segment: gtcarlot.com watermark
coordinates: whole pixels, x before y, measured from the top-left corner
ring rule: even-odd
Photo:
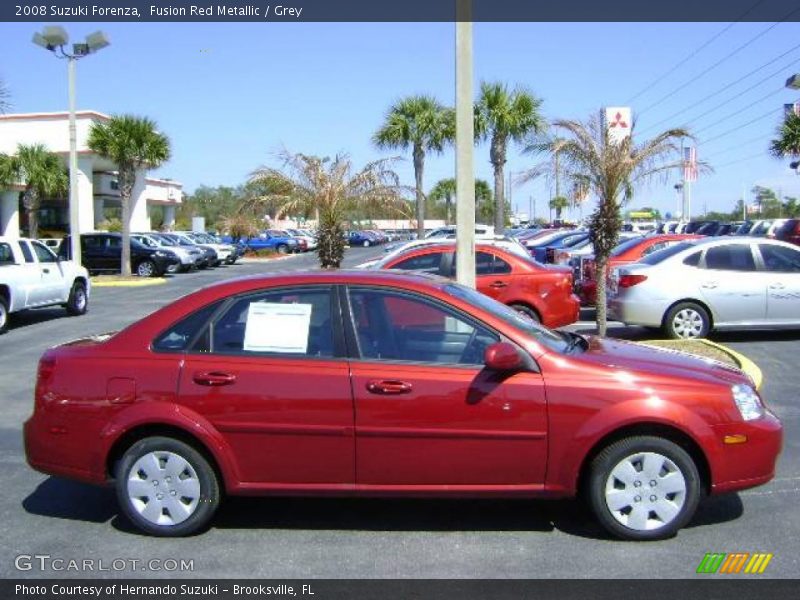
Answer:
[[[64,572],[111,572],[132,571],[141,572],[145,571],[156,572],[194,572],[194,559],[154,558],[148,559],[126,558],[100,558],[96,559],[86,558],[79,559],[58,557],[47,554],[20,554],[15,557],[14,566],[19,571]]]

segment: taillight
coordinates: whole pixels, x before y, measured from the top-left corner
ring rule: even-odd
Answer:
[[[634,286],[646,280],[648,276],[644,275],[631,275],[627,274],[619,276],[618,286],[622,288],[626,288]]]
[[[56,358],[45,353],[40,360],[38,365],[36,386],[35,389],[35,401],[38,406],[43,400],[43,396],[45,393],[52,380],[56,365]]]

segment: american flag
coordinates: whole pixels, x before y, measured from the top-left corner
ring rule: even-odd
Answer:
[[[692,147],[684,148],[684,174],[683,172],[684,181],[688,181],[692,182],[697,180],[698,174],[697,165],[696,148]]]

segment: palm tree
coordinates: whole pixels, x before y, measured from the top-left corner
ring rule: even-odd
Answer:
[[[598,207],[590,217],[590,236],[594,246],[597,278],[597,305],[596,318],[599,336],[606,335],[606,276],[608,259],[613,248],[617,245],[622,222],[620,207],[632,197],[635,186],[659,175],[667,176],[671,170],[682,167],[679,142],[682,138],[691,137],[687,130],[678,128],[666,130],[652,138],[635,144],[632,135],[616,143],[612,141],[601,118],[597,116],[586,121],[558,120],[553,123],[555,127],[566,134],[565,138],[548,140],[529,146],[528,150],[558,154],[568,179],[579,182],[599,198]],[[708,166],[702,163],[697,166],[702,171],[708,171]]]
[[[318,252],[321,268],[338,268],[343,258],[345,246],[343,220],[347,212],[354,209],[389,208],[404,216],[410,216],[407,203],[403,196],[405,189],[400,183],[397,174],[390,168],[397,159],[384,159],[371,162],[355,173],[350,158],[345,154],[337,154],[333,159],[300,154],[291,154],[285,151],[279,155],[283,168],[260,167],[250,175],[250,182],[265,191],[263,195],[250,197],[241,206],[240,211],[252,211],[260,206],[278,202],[282,213],[319,209],[319,225]]]
[[[28,218],[28,235],[32,238],[38,237],[38,213],[42,198],[55,196],[68,190],[68,178],[65,168],[58,155],[49,151],[44,144],[25,145],[19,144],[16,155],[10,158],[10,164],[4,170],[10,170],[16,179],[24,183],[23,202]]]
[[[776,133],[778,137],[770,142],[769,151],[771,155],[777,158],[784,158],[787,156],[796,156],[800,155],[800,116],[792,112],[787,115],[782,123],[778,128]]]
[[[556,211],[556,220],[561,220],[561,215],[563,210],[569,206],[570,202],[566,197],[562,196],[554,196],[549,202],[549,208]]]
[[[0,78],[0,114],[7,112],[10,107],[10,93],[4,81]]]
[[[148,118],[131,115],[113,116],[107,123],[93,123],[89,133],[88,145],[91,150],[116,164],[118,171],[118,181],[122,210],[122,239],[121,274],[128,277],[131,273],[130,266],[130,220],[131,198],[137,174],[160,166],[170,158],[170,140],[158,131],[155,122]]]
[[[511,92],[505,84],[482,82],[479,98],[475,106],[475,135],[477,140],[490,140],[490,161],[494,170],[495,230],[502,231],[505,226],[504,166],[506,161],[509,140],[521,142],[530,135],[543,132],[546,124],[540,113],[541,100],[524,88],[518,88]]]
[[[452,201],[456,193],[456,182],[454,178],[449,178],[438,181],[427,197],[434,202],[438,203],[443,201],[445,205],[445,220],[448,225],[452,220]]]
[[[423,190],[424,165],[426,152],[442,152],[445,145],[455,138],[455,113],[453,109],[444,106],[431,96],[420,95],[403,98],[392,105],[387,113],[383,124],[373,137],[373,142],[380,148],[393,148],[405,149],[412,148],[416,190],[416,212],[417,230],[419,238],[424,237],[425,201]]]

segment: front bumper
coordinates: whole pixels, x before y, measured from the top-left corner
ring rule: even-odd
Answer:
[[[767,483],[774,477],[777,460],[782,449],[783,437],[783,429],[780,420],[768,411],[765,416],[757,420],[713,426],[714,433],[719,445],[719,457],[712,466],[712,493],[716,494],[743,490]],[[747,442],[731,445],[724,442],[724,437],[733,435],[745,435]]]

